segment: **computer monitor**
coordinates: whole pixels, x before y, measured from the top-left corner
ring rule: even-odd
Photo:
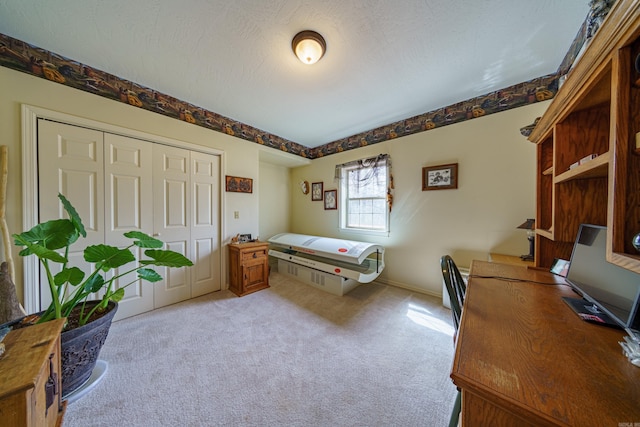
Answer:
[[[582,299],[563,298],[579,316],[585,320],[612,326],[635,329],[640,329],[639,299],[640,295],[640,274],[631,271],[606,261],[606,227],[582,223],[575,241],[566,280],[578,294],[582,296]]]

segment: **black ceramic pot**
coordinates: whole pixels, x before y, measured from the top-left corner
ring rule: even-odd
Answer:
[[[101,349],[107,337],[112,320],[116,313],[118,307],[117,303],[109,301],[106,314],[96,320],[74,329],[61,333],[61,349],[62,393],[63,399],[81,386],[89,379],[97,361]],[[89,301],[87,306],[96,304],[100,301]]]

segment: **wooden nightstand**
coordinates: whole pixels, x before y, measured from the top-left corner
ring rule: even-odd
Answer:
[[[14,330],[5,337],[6,351],[0,359],[0,421],[6,426],[61,426],[64,410],[61,395],[60,335],[65,319],[59,319]]]
[[[230,282],[229,290],[239,296],[241,296],[270,287],[269,286],[268,279],[269,270],[268,259],[268,243],[264,242],[249,242],[251,243],[229,244]]]

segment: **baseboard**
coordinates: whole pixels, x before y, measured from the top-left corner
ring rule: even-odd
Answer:
[[[442,298],[442,294],[422,288],[418,288],[401,282],[386,280],[379,277],[373,283],[379,283],[400,288],[414,292],[423,294],[435,297],[440,299]]]

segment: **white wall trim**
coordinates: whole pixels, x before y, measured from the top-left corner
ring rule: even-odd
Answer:
[[[37,112],[22,104],[22,188],[23,210],[23,230],[28,230],[37,224],[38,211],[37,172]],[[39,266],[37,257],[30,256],[23,258],[23,288],[26,313],[33,313],[40,310],[39,279]]]
[[[381,284],[395,287],[418,293],[435,297],[440,298],[442,297],[442,294],[423,288],[418,287],[414,286],[401,282],[389,280],[378,277],[375,281],[376,282]]]
[[[23,230],[29,230],[38,223],[38,216],[39,208],[38,204],[37,153],[37,119],[46,119],[105,132],[185,149],[220,156],[220,228],[219,243],[221,250],[220,281],[222,289],[226,289],[226,252],[223,245],[226,227],[224,199],[224,186],[226,170],[226,159],[224,151],[170,138],[125,128],[115,125],[34,106],[21,104],[22,118],[22,187],[23,209]],[[23,269],[25,310],[29,313],[40,311],[40,297],[38,292],[40,279],[38,258],[30,256],[22,258],[23,262]]]

